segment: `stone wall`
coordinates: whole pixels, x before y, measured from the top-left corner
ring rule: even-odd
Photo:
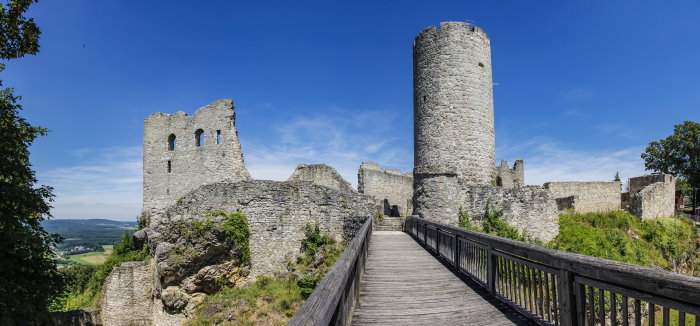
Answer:
[[[439,30],[433,26],[426,28],[416,36],[413,48],[414,82],[414,174],[454,174],[472,184],[491,184],[495,177],[495,145],[492,76],[490,40],[486,33],[477,27],[464,22],[442,22]]]
[[[231,181],[248,180],[250,176],[244,165],[235,123],[235,114],[232,99],[216,101],[197,110],[191,117],[181,111],[174,114],[154,113],[144,120],[143,187],[144,213],[168,206],[175,202],[184,195],[202,185],[226,180]]]
[[[475,222],[479,224],[484,213],[487,202],[491,202],[497,209],[502,209],[502,216],[507,223],[521,231],[526,230],[529,234],[546,242],[557,236],[559,230],[557,205],[549,190],[539,187],[531,186],[516,188],[506,188],[487,185],[473,185],[454,176],[434,175],[423,179],[420,186],[415,189],[414,201],[416,213],[427,219],[446,224],[457,226],[459,206],[468,211],[470,218]]]
[[[363,194],[371,196],[380,207],[386,216],[404,216],[411,215],[413,210],[413,177],[412,173],[401,173],[401,171],[394,169],[382,169],[377,163],[371,162],[363,162],[358,171],[358,191]],[[396,212],[392,215],[392,207],[396,205]]]
[[[251,180],[234,183],[217,183],[201,187],[183,197],[181,201],[163,212],[152,217],[151,229],[167,228],[173,221],[184,220],[205,216],[212,211],[221,210],[228,212],[242,211],[248,219],[250,229],[251,275],[280,273],[286,271],[286,259],[298,255],[306,224],[318,224],[322,232],[329,234],[337,240],[344,241],[351,239],[359,229],[366,218],[372,216],[375,209],[373,199],[355,192],[343,192],[314,184],[307,181],[282,182],[261,180]]]
[[[580,213],[617,211],[621,209],[621,201],[620,197],[621,181],[612,181],[610,182],[553,182],[545,183],[543,187],[550,191],[555,199],[561,199],[573,196],[573,208],[575,212]]]
[[[350,183],[343,179],[337,171],[333,167],[323,164],[298,164],[293,174],[289,177],[288,181],[310,181],[318,185],[325,186],[329,188],[345,192],[355,192]]]
[[[676,179],[672,175],[664,174],[654,174],[629,179],[630,188],[629,197],[629,212],[643,220],[656,218],[673,216],[675,213],[675,187]]]
[[[507,188],[514,188],[521,187],[525,185],[524,180],[524,163],[522,159],[517,159],[512,169],[510,169],[506,160],[502,160],[500,166],[496,168],[496,186],[499,186]]]
[[[128,262],[114,268],[107,278],[103,286],[104,292],[102,299],[102,308],[101,315],[104,326],[117,325],[151,325],[153,321],[152,317],[153,311],[153,303],[152,296],[153,292],[152,269],[149,262]]]

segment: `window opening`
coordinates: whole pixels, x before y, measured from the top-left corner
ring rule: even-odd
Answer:
[[[217,144],[221,144],[221,130],[217,130],[216,133],[217,133],[216,142]]]
[[[196,146],[199,147],[203,147],[204,145],[204,132],[202,129],[198,129],[195,133],[196,142]]]
[[[171,151],[176,149],[176,144],[177,142],[176,137],[174,134],[170,134],[168,137],[168,150],[172,150]]]
[[[170,160],[168,160],[167,163],[167,172],[170,173],[172,172],[172,164]]]

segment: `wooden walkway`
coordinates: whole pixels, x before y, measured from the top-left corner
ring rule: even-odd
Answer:
[[[372,235],[364,273],[361,281],[359,301],[354,311],[352,325],[533,325],[530,321],[498,300],[489,297],[487,292],[467,278],[447,267],[406,233],[393,231],[375,231]]]

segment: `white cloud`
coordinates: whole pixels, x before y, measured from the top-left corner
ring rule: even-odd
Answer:
[[[357,170],[362,161],[375,161],[384,167],[400,169],[404,171],[412,170],[412,154],[405,142],[395,136],[395,132],[385,121],[392,121],[392,113],[376,111],[371,112],[334,109],[330,112],[308,116],[300,116],[282,121],[274,129],[276,134],[270,135],[266,144],[256,139],[249,140],[242,134],[241,138],[246,164],[254,179],[286,180],[293,172],[297,164],[312,164],[321,163],[331,165],[348,181],[355,187],[357,183]]]
[[[76,219],[101,218],[119,220],[135,220],[140,211],[142,203],[142,152],[140,147],[116,147],[97,150],[93,149],[81,149],[74,152],[78,164],[72,166],[54,167],[38,172],[37,176],[41,183],[54,187],[55,200],[52,204],[52,214],[55,218],[64,219]]]
[[[525,157],[525,183],[531,185],[541,185],[546,182],[553,181],[611,181],[618,170],[623,183],[628,178],[645,174],[644,165],[639,155],[644,149],[635,147],[618,150],[606,150],[592,151],[576,150],[563,148],[560,144],[551,142],[531,143],[531,149]]]

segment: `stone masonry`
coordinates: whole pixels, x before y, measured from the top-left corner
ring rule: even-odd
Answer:
[[[553,239],[558,233],[558,211],[555,201],[550,192],[542,187],[532,186],[513,188],[506,188],[487,185],[474,185],[452,176],[435,176],[432,182],[425,183],[415,190],[415,206],[428,208],[439,207],[448,213],[443,215],[423,216],[437,222],[450,225],[457,225],[459,208],[465,209],[473,222],[480,224],[488,201],[497,209],[502,210],[502,217],[508,224],[545,242]]]
[[[403,173],[396,169],[382,169],[377,163],[371,162],[363,162],[359,168],[358,173],[358,191],[363,194],[373,197],[385,216],[406,216],[412,214],[413,208],[413,177],[412,173]]]
[[[153,286],[151,268],[150,262],[128,262],[114,268],[107,278],[104,284],[104,294],[102,300],[102,308],[101,315],[104,326],[119,325],[152,325],[153,302],[152,300]]]
[[[288,181],[310,181],[317,185],[326,186],[326,187],[344,192],[355,192],[351,185],[332,167],[324,164],[299,164],[293,173],[289,178]]]
[[[322,232],[331,236],[339,241],[347,241],[353,237],[367,218],[371,217],[375,209],[373,200],[356,192],[344,192],[317,185],[307,181],[291,181],[283,182],[263,180],[249,180],[235,183],[224,182],[204,186],[184,196],[181,201],[159,214],[152,216],[151,229],[156,230],[179,220],[187,220],[204,216],[212,211],[221,210],[231,213],[239,210],[246,215],[250,229],[251,275],[281,273],[286,271],[286,259],[295,257],[300,250],[306,224],[318,224]]]
[[[163,208],[175,202],[187,193],[203,185],[221,181],[237,181],[250,179],[250,175],[245,167],[235,124],[235,114],[232,99],[218,100],[199,109],[191,117],[181,111],[174,114],[154,113],[144,120],[143,187],[144,212],[148,213],[159,208]]]
[[[629,179],[629,212],[643,220],[661,217],[668,217],[675,215],[675,186],[676,180],[674,176],[667,174],[653,174]]]
[[[490,52],[490,40],[484,31],[467,23],[449,22],[440,24],[439,30],[432,26],[422,31],[414,41],[414,213],[427,219],[451,225],[457,225],[459,207],[465,208],[476,221],[483,214],[487,201],[502,210],[504,219],[511,225],[544,241],[552,239],[558,232],[558,212],[555,200],[547,189],[539,187],[524,187],[524,169],[522,160],[518,160],[513,169],[509,169],[505,161],[498,170],[495,165],[495,142],[493,97]]]
[[[544,184],[544,188],[549,189],[557,202],[560,210],[571,208],[577,213],[602,212],[616,211],[621,209],[621,201],[620,197],[621,181],[612,181],[610,182],[550,182]],[[566,197],[574,197],[569,199]]]
[[[524,180],[524,163],[522,159],[517,159],[512,169],[508,165],[507,161],[503,160],[501,161],[501,165],[497,167],[496,172],[496,186],[507,188],[516,188],[521,187],[525,185]]]
[[[413,49],[414,79],[414,175],[418,184],[422,182],[422,175],[448,174],[453,175],[469,183],[485,185],[491,184],[495,177],[495,149],[494,120],[490,40],[486,33],[477,27],[463,22],[440,22],[440,31],[433,26],[424,29],[415,39]]]

